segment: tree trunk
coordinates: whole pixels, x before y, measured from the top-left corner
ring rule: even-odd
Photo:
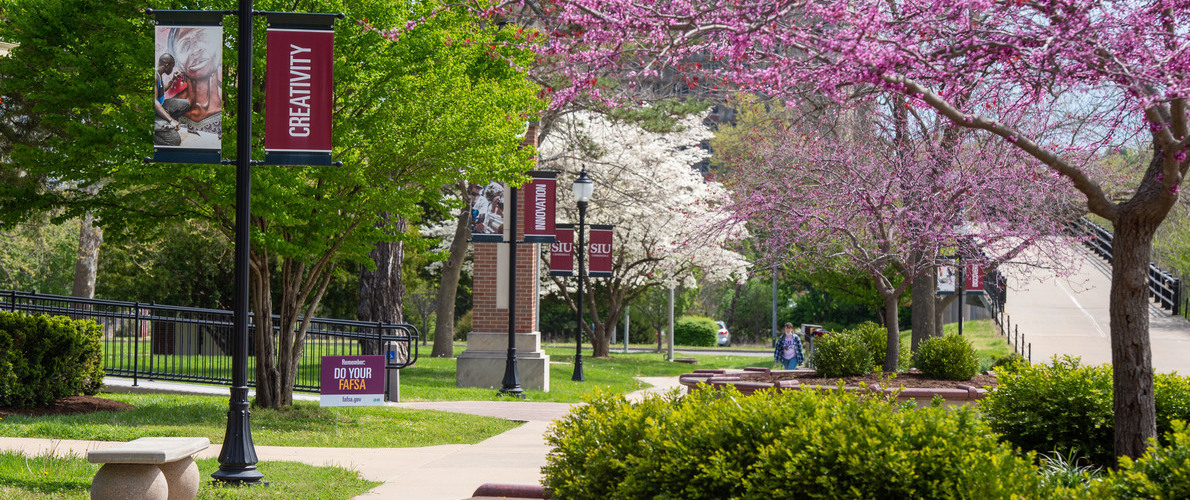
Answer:
[[[280,375],[276,368],[276,349],[273,339],[271,279],[272,279],[268,255],[264,253],[252,252],[251,257],[253,318],[255,345],[256,370],[255,385],[256,392],[255,401],[258,406],[269,408],[279,408],[281,396]]]
[[[377,243],[371,253],[371,257],[376,266],[375,270],[361,269],[359,281],[359,304],[357,310],[357,319],[362,321],[392,323],[404,323],[403,302],[405,294],[405,288],[401,275],[403,259],[403,242],[399,241]],[[390,221],[390,214],[382,214],[379,224],[391,227],[389,234],[401,234],[406,228],[405,218],[397,217],[395,221]],[[362,352],[366,355],[380,354],[382,347],[374,340],[361,341]]]
[[[594,324],[594,328],[588,331],[589,337],[592,347],[592,357],[601,358],[610,358],[610,345],[611,331],[615,328],[616,320],[622,312],[621,306],[622,296],[615,292],[615,288],[609,287],[607,291],[608,295],[607,314],[608,321],[603,320],[596,305],[596,295],[588,280],[587,288],[589,292],[586,297],[588,301],[584,308],[588,308],[588,313]]]
[[[917,352],[920,342],[934,335],[936,327],[935,302],[936,295],[935,290],[936,286],[935,267],[929,266],[913,278],[911,297],[912,301],[911,314],[911,352]]]
[[[437,297],[436,321],[432,357],[453,357],[455,303],[462,265],[465,259],[468,246],[470,211],[469,206],[465,206],[461,209],[448,259],[443,267]],[[462,185],[462,192],[466,193],[466,186]]]
[[[957,295],[949,295],[945,296],[940,296],[935,298],[934,313],[935,321],[933,337],[940,337],[944,336],[944,332],[943,328],[945,323],[944,319],[944,315],[947,309],[956,299]]]
[[[79,242],[72,291],[72,297],[94,299],[97,272],[99,251],[103,238],[102,229],[94,225],[94,216],[88,212],[83,217],[80,224]]]
[[[1147,448],[1149,438],[1156,437],[1155,406],[1149,329],[1147,282],[1147,271],[1150,257],[1152,238],[1158,224],[1146,221],[1135,207],[1121,206],[1120,215],[1115,222],[1112,255],[1112,283],[1110,293],[1110,318],[1114,395],[1115,435],[1114,445],[1116,456],[1140,457]]]
[[[885,372],[895,372],[898,366],[899,356],[900,337],[899,332],[898,303],[899,293],[890,293],[888,294],[883,294],[887,336],[886,354],[882,370]]]

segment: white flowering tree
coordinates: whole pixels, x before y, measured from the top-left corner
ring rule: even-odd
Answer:
[[[653,287],[696,287],[699,279],[710,282],[745,279],[748,264],[744,257],[728,247],[745,236],[742,230],[724,231],[728,193],[719,182],[704,179],[695,166],[711,154],[700,145],[713,135],[699,114],[683,118],[668,132],[650,132],[633,123],[614,121],[603,115],[587,111],[570,114],[556,121],[552,132],[540,146],[542,170],[560,170],[557,209],[558,222],[578,222],[578,213],[569,184],[584,166],[596,185],[586,216],[587,223],[614,225],[613,277],[585,280],[585,310],[591,311],[585,326],[596,358],[608,355],[612,329],[627,304]],[[542,293],[558,293],[576,310],[576,305],[570,291],[576,289],[576,278],[546,278]]]

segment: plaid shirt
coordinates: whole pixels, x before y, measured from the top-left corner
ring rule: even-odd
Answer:
[[[776,363],[780,363],[784,357],[784,352],[788,342],[793,348],[799,365],[804,361],[804,356],[802,348],[802,343],[800,338],[796,333],[789,337],[783,335],[777,338],[775,343],[774,360]]]

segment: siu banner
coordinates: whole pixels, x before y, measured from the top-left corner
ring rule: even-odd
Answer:
[[[333,82],[333,17],[292,14],[270,14],[267,35],[266,96],[265,107],[265,164],[282,165],[331,165],[332,129],[331,113]]]
[[[557,240],[550,245],[550,265],[549,276],[574,276],[574,228],[572,224],[557,224],[555,235]]]
[[[588,277],[612,277],[613,260],[612,255],[612,248],[614,229],[614,225],[591,225],[588,247],[589,254]]]

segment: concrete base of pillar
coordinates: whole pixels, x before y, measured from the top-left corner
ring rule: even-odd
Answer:
[[[508,342],[507,333],[470,332],[468,336],[467,349],[458,356],[456,375],[457,387],[476,387],[501,389],[507,362]],[[516,334],[517,362],[517,371],[521,386],[525,390],[549,391],[549,358],[540,347],[540,334],[536,332]]]

